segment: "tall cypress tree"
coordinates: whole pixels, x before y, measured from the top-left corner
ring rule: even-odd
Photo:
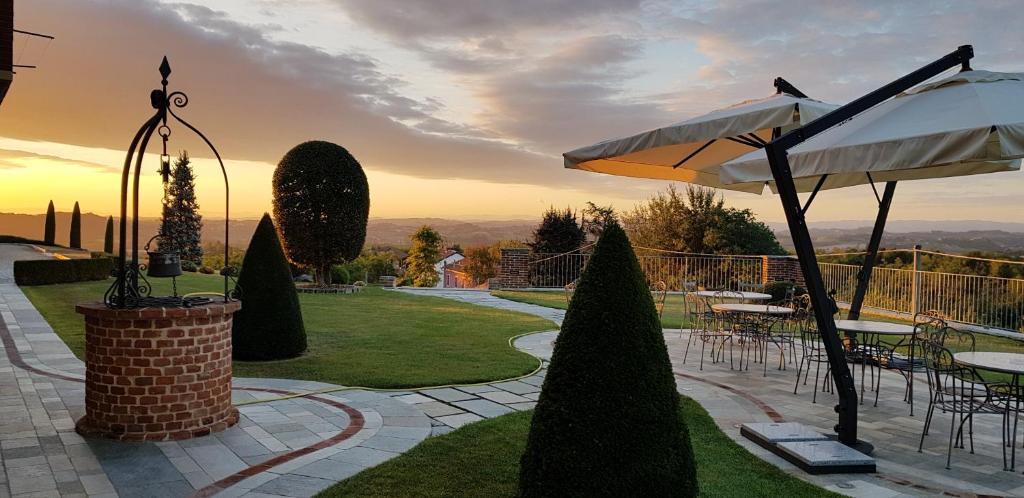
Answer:
[[[232,334],[233,354],[236,359],[262,361],[294,357],[306,350],[307,342],[298,296],[280,240],[269,214],[264,214],[255,231],[244,257],[237,288],[241,297],[242,307],[234,316]]]
[[[51,246],[55,244],[55,234],[56,226],[54,205],[52,200],[50,200],[45,218],[44,229],[44,243]]]
[[[201,265],[203,253],[201,242],[202,219],[195,194],[194,175],[187,152],[182,152],[175,162],[170,183],[165,188],[160,233],[164,235],[160,243],[161,250],[176,251],[183,261],[189,261]]]
[[[73,210],[70,222],[69,247],[76,249],[81,249],[81,216],[79,204],[76,200]]]
[[[623,229],[614,220],[606,225],[578,285],[568,308],[532,420],[526,449],[521,459],[519,497],[588,496],[696,496],[698,492],[694,459],[687,429],[678,416],[679,399],[661,327],[645,278]]]
[[[114,227],[113,220],[112,216],[109,216],[106,223],[104,238],[104,247],[103,251],[108,254],[113,254],[114,250]]]

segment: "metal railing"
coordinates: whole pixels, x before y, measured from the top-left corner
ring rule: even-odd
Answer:
[[[659,281],[665,282],[671,292],[683,290],[685,282],[691,282],[709,289],[736,289],[739,283],[760,283],[762,278],[762,260],[761,256],[697,255],[687,255],[669,254],[647,255],[641,254],[636,257],[650,284]],[[581,253],[559,254],[532,253],[530,257],[529,266],[529,286],[537,288],[560,288],[578,279],[591,255]]]
[[[1024,279],[1019,279],[925,271],[909,269],[874,268],[865,297],[864,306],[909,315],[926,310],[939,310],[949,319],[956,322],[987,327],[1024,332]],[[860,266],[847,264],[819,263],[826,288],[835,289],[837,301],[849,303],[852,299]]]

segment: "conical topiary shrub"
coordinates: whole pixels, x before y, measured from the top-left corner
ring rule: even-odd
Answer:
[[[111,215],[106,222],[104,237],[104,247],[103,251],[108,254],[113,254],[114,250],[114,230],[113,219]]]
[[[644,276],[623,229],[614,221],[606,227],[580,279],[566,314],[534,414],[526,449],[521,460],[519,495],[523,497],[590,496],[624,497],[633,496],[697,496],[698,487],[689,433],[678,417],[679,401],[661,326]]]
[[[76,249],[81,249],[81,216],[79,204],[76,200],[73,210],[70,222],[69,247]]]
[[[234,358],[240,360],[264,361],[295,357],[306,350],[307,342],[298,297],[287,261],[275,228],[269,214],[264,214],[255,231],[244,258],[237,285],[243,306],[234,316],[232,337]]]
[[[44,224],[44,245],[55,245],[55,236],[56,228],[55,211],[52,199],[49,203],[46,214]]]

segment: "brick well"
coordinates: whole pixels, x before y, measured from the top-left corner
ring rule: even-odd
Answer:
[[[76,429],[79,434],[129,441],[158,441],[187,439],[221,431],[238,422],[238,412],[231,402],[232,354],[231,334],[233,314],[242,306],[237,301],[182,308],[110,309],[100,302],[79,304],[75,310],[86,317],[86,415],[77,422]]]

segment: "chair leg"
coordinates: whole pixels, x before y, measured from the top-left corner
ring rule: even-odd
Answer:
[[[926,412],[926,415],[921,437],[920,439],[918,453],[922,452],[923,448],[923,443],[925,436],[929,433],[930,426],[934,412],[934,399],[930,399],[929,406]]]
[[[951,451],[953,447],[957,424],[957,414],[955,410],[951,414],[951,422],[950,429],[948,446],[947,451],[947,460],[945,468],[950,470],[951,456]]]
[[[798,366],[798,371],[796,377],[796,381],[794,387],[793,394],[796,395],[800,384],[800,379],[802,372],[803,363],[803,359],[802,358]]]

